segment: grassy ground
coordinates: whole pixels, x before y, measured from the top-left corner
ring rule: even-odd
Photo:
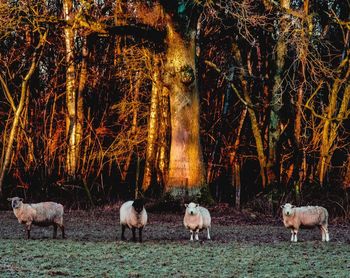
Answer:
[[[106,212],[66,212],[67,240],[51,240],[52,228],[33,227],[32,240],[25,240],[23,227],[19,224],[11,212],[0,212],[0,277],[108,277],[308,277],[350,277],[350,240],[349,225],[330,225],[331,243],[321,243],[319,230],[306,230],[300,232],[300,242],[291,244],[289,231],[283,228],[280,221],[259,221],[234,213],[213,215],[212,241],[204,240],[204,233],[200,235],[203,241],[197,242],[189,242],[189,233],[185,231],[182,225],[182,215],[149,214],[150,222],[144,231],[144,243],[123,242],[114,238],[121,232],[118,226],[117,208]]]

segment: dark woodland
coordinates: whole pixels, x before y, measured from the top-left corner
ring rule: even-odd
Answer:
[[[249,207],[257,211],[276,214],[282,202],[324,205],[333,216],[350,217],[350,104],[350,2],[346,0],[180,0],[174,1],[110,0],[84,1],[62,0],[0,0],[0,183],[1,207],[8,208],[7,197],[20,196],[33,201],[49,199],[58,201],[71,208],[89,208],[141,196],[150,202],[161,203],[182,200],[196,199],[203,203],[226,203],[237,208]]]

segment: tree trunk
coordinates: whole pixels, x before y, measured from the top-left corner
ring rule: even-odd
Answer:
[[[297,47],[297,51],[298,59],[300,62],[300,69],[299,76],[300,83],[297,92],[297,96],[295,104],[295,109],[294,136],[294,142],[295,142],[293,170],[292,177],[293,175],[294,187],[297,201],[300,197],[300,193],[306,174],[305,169],[302,165],[304,160],[304,150],[302,150],[301,133],[302,135],[302,108],[304,95],[304,91],[307,83],[306,67],[308,51],[309,44],[308,37],[309,28],[301,28],[301,39],[305,42],[301,46]],[[309,0],[304,0],[304,15],[306,19],[308,15],[309,4]],[[304,23],[304,20],[301,21]]]
[[[345,166],[344,173],[345,173],[343,183],[343,188],[345,189],[349,189],[350,187],[350,154],[348,154],[346,163],[344,166]]]
[[[160,185],[164,186],[164,185],[168,178],[169,155],[170,135],[170,116],[169,97],[169,93],[168,88],[162,87],[162,89],[159,101],[159,109],[160,113],[159,130],[158,147],[157,162],[158,167],[157,176],[157,181]]]
[[[245,111],[244,109],[240,118],[238,129],[235,142],[231,150],[230,149],[230,154],[231,176],[231,183],[235,188],[235,205],[236,209],[240,209],[241,207],[241,192],[240,167],[240,163],[237,158],[236,154],[240,143],[240,137],[243,125],[246,117],[247,112],[246,108]]]
[[[264,148],[263,139],[260,129],[257,117],[253,108],[254,106],[251,99],[249,94],[248,89],[245,70],[244,71],[241,53],[239,48],[237,44],[233,44],[232,49],[235,60],[237,64],[240,69],[240,73],[239,78],[241,81],[243,93],[243,100],[247,108],[250,119],[251,125],[252,130],[256,145],[257,154],[260,167],[260,172],[262,187],[264,188],[266,185],[266,157],[264,152]]]
[[[336,114],[336,108],[337,103],[338,95],[342,82],[349,79],[350,73],[350,68],[349,68],[343,80],[336,79],[331,91],[330,102],[328,109],[327,117],[323,126],[322,139],[320,151],[320,158],[318,166],[318,175],[321,186],[324,182],[328,167],[329,168],[334,151],[336,149],[335,142],[337,138],[338,132],[339,127],[347,117],[349,113],[348,109],[350,98],[350,85],[348,84],[345,89],[344,93],[338,113]],[[332,118],[336,116],[337,122],[336,124]]]
[[[76,77],[76,69],[74,57],[74,30],[69,24],[64,29],[65,38],[66,56],[66,104],[67,108],[66,125],[67,139],[68,145],[66,163],[66,172],[70,178],[75,179],[79,167],[80,151],[80,147],[82,136],[82,124],[83,106],[82,91],[78,89]],[[73,20],[72,13],[73,4],[72,0],[63,0],[63,12],[65,21],[69,22]],[[82,64],[82,77],[84,77],[84,69]],[[86,51],[86,43],[84,49],[83,51]],[[82,84],[80,85],[85,85],[85,80]],[[85,79],[86,77],[86,71],[85,73]]]
[[[279,112],[282,107],[283,103],[282,97],[283,95],[282,78],[283,67],[284,69],[285,58],[287,51],[287,44],[285,40],[286,36],[287,28],[286,15],[283,15],[280,20],[279,37],[276,48],[276,72],[274,78],[274,85],[272,91],[270,106],[271,110],[270,114],[268,144],[269,148],[269,152],[267,166],[267,175],[269,184],[273,184],[279,181],[279,160],[278,155],[279,149],[280,131],[280,119]],[[289,9],[290,5],[289,0],[282,0],[281,3],[282,8]]]
[[[260,168],[260,174],[262,181],[261,180],[263,189],[266,185],[266,157],[264,153],[264,148],[263,139],[260,130],[257,118],[255,112],[252,107],[253,107],[253,105],[248,92],[246,88],[243,88],[244,96],[246,103],[247,101],[248,107],[248,111],[250,118],[252,131],[256,144],[256,146]],[[247,87],[245,86],[246,81],[243,82],[243,87]]]
[[[152,176],[154,172],[156,156],[157,148],[156,144],[158,135],[159,127],[159,97],[162,90],[162,86],[160,81],[159,62],[159,58],[154,54],[154,70],[152,76],[151,104],[150,105],[150,113],[148,125],[147,145],[146,152],[146,160],[142,188],[144,192],[150,187],[152,180]]]
[[[240,169],[241,169],[239,161],[235,160],[232,167],[232,183],[234,184],[235,188],[235,208],[238,210],[240,210],[241,206],[241,188]]]
[[[195,38],[196,34],[195,30],[190,31],[186,39],[177,32],[169,15],[167,15],[167,46],[164,84],[169,89],[170,99],[171,125],[171,140],[169,170],[169,176],[166,185],[166,190],[175,196],[182,196],[185,194],[192,196],[199,194],[202,187],[205,183],[204,167],[201,147],[199,135],[199,95],[197,83],[197,79],[195,59]]]
[[[81,170],[81,162],[82,160],[80,159],[81,153],[81,145],[83,134],[84,113],[84,109],[83,94],[85,90],[86,83],[88,75],[87,66],[87,62],[89,51],[88,53],[87,38],[83,36],[82,55],[82,60],[80,66],[79,82],[78,86],[77,97],[77,120],[76,137],[77,147],[78,149],[76,154],[80,156],[77,159],[77,168]]]

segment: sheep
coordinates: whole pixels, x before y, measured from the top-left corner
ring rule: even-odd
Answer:
[[[18,197],[14,197],[6,199],[11,202],[11,204],[14,213],[19,223],[26,225],[27,234],[27,238],[30,239],[30,233],[32,225],[41,226],[48,226],[53,225],[54,229],[53,234],[53,238],[57,238],[57,227],[60,227],[62,234],[62,238],[65,238],[65,234],[63,222],[63,217],[64,209],[62,205],[54,202],[44,202],[32,204],[23,203],[23,199]]]
[[[283,220],[284,226],[291,229],[291,235],[292,233],[291,240],[293,242],[297,242],[297,235],[299,228],[313,228],[317,226],[321,229],[322,240],[327,242],[331,239],[329,238],[328,225],[328,211],[324,207],[318,206],[312,206],[296,207],[288,203],[281,206],[282,210]]]
[[[141,199],[137,199],[133,201],[128,201],[122,204],[120,208],[120,222],[122,229],[121,240],[126,240],[124,235],[126,227],[132,230],[133,240],[136,243],[136,237],[135,233],[137,227],[139,230],[139,242],[142,242],[142,231],[144,227],[147,223],[148,218],[146,210],[144,207],[144,201]]]
[[[193,233],[195,230],[195,240],[199,240],[199,236],[198,235],[199,231],[203,229],[207,229],[207,239],[210,240],[210,236],[211,218],[209,211],[206,208],[202,207],[195,203],[192,202],[188,204],[185,204],[186,209],[183,221],[185,228],[189,229],[191,234],[190,239],[190,241],[193,241]]]

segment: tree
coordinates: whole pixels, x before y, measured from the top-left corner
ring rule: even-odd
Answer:
[[[18,128],[23,118],[23,110],[28,100],[30,94],[29,83],[31,78],[36,70],[42,54],[42,50],[45,44],[48,31],[43,28],[34,20],[31,27],[25,23],[25,20],[21,21],[19,19],[17,29],[22,28],[26,31],[25,36],[30,43],[31,37],[29,34],[31,28],[37,28],[33,35],[33,36],[37,38],[38,43],[31,54],[30,63],[24,67],[27,69],[22,72],[23,76],[21,83],[18,103],[16,106],[14,99],[16,94],[11,91],[2,72],[0,72],[0,82],[5,96],[9,103],[12,110],[13,116],[12,122],[8,136],[4,141],[3,148],[3,155],[0,162],[0,197],[2,194],[3,184],[5,173],[6,173],[11,162],[11,159],[14,141],[18,135]],[[11,36],[11,32],[7,32],[4,36]],[[11,6],[5,6],[5,9],[11,10]],[[24,8],[30,10],[28,6]],[[12,26],[7,26],[10,30]],[[22,126],[22,130],[26,127]],[[9,15],[10,22],[12,21]],[[10,111],[9,115],[11,115]]]
[[[136,18],[142,22],[157,26],[158,14],[162,14],[162,28],[166,30],[165,41],[166,50],[164,57],[165,62],[164,67],[160,71],[164,74],[161,78],[161,83],[168,92],[170,99],[171,137],[169,163],[169,172],[166,182],[165,190],[174,196],[184,194],[195,195],[199,194],[201,189],[205,184],[204,166],[200,141],[199,126],[199,99],[196,58],[196,40],[198,12],[194,12],[194,14],[189,14],[194,7],[192,3],[176,2],[171,3],[165,2],[159,2],[153,3],[150,8],[145,4],[135,3],[133,7],[137,7],[134,11]],[[146,175],[149,175],[148,165],[146,168]],[[148,188],[145,181],[144,189]],[[151,17],[154,21],[150,22]],[[155,104],[153,101],[153,108]]]
[[[196,54],[196,21],[189,24],[190,28],[183,34],[180,33],[178,27],[175,26],[174,18],[170,14],[166,15],[167,45],[165,71],[164,85],[169,89],[170,100],[171,122],[171,139],[169,169],[169,178],[166,185],[166,191],[170,190],[175,194],[183,194],[182,189],[188,190],[190,195],[198,194],[198,192],[205,183],[204,167],[201,147],[200,143],[199,124],[199,100],[197,67],[195,62]]]
[[[277,33],[278,37],[276,46],[276,50],[274,84],[271,93],[270,110],[269,131],[269,152],[267,166],[267,175],[269,184],[279,183],[279,166],[280,138],[281,132],[280,128],[281,124],[279,115],[282,108],[283,102],[282,98],[284,92],[282,78],[283,80],[283,73],[285,62],[285,57],[287,53],[287,39],[289,25],[288,20],[288,14],[282,14],[279,19],[279,24]],[[290,7],[290,0],[282,0],[280,5],[282,10],[288,10]]]
[[[80,151],[83,132],[83,98],[82,94],[86,80],[86,67],[87,45],[86,38],[83,38],[83,45],[82,49],[83,53],[83,58],[81,68],[80,80],[79,81],[76,68],[74,51],[75,39],[73,27],[73,23],[75,19],[73,15],[73,0],[63,0],[63,12],[64,18],[67,24],[64,29],[66,53],[66,101],[67,109],[66,124],[68,148],[67,151],[67,159],[66,164],[67,166],[66,173],[75,180],[79,167]],[[81,8],[81,11],[84,7],[84,4]]]

